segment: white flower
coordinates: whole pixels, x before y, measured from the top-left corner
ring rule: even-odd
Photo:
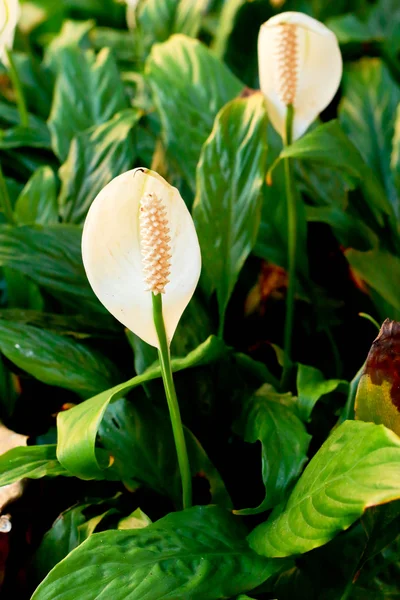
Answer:
[[[260,86],[265,97],[271,123],[281,136],[285,139],[285,122],[288,105],[294,104],[293,140],[299,138],[333,98],[339,86],[342,74],[342,59],[336,35],[321,23],[305,14],[296,12],[285,12],[271,18],[261,26],[258,41],[258,51]]]
[[[5,51],[7,49],[11,49],[13,44],[15,32],[20,13],[19,0],[0,0],[0,61],[4,63],[7,61]]]
[[[115,178],[102,190],[93,202],[86,218],[82,240],[82,255],[87,276],[94,291],[101,302],[115,318],[149,344],[159,348],[158,338],[153,320],[152,303],[152,294],[162,293],[163,313],[167,336],[171,340],[181,316],[193,294],[200,276],[201,260],[199,244],[192,218],[179,192],[155,172],[144,168],[137,168]]]

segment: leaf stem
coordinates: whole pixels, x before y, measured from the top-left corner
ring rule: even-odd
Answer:
[[[4,214],[6,220],[8,224],[15,225],[15,220],[13,211],[10,199],[7,188],[6,182],[0,164],[0,209]]]
[[[17,105],[19,113],[21,125],[23,127],[29,127],[29,118],[24,95],[21,81],[17,70],[12,52],[8,49],[6,49],[6,54],[8,61],[8,65],[9,75],[13,85],[16,96]]]
[[[167,339],[162,309],[162,294],[152,294],[153,310],[153,314],[154,322],[160,346],[158,352],[162,377],[168,405],[173,432],[177,454],[182,483],[183,508],[189,508],[192,503],[192,480],[183,427],[172,374],[169,343]]]
[[[296,261],[297,239],[297,211],[291,158],[285,157],[284,160],[285,185],[287,201],[288,237],[288,287],[286,305],[285,327],[284,332],[284,360],[281,383],[283,388],[287,388],[292,364],[291,357],[292,332],[293,328],[294,312],[294,305],[296,281]],[[287,109],[284,147],[290,145],[292,141],[294,110],[293,105],[288,105]]]

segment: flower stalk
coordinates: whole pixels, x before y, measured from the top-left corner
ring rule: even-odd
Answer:
[[[9,75],[14,89],[20,121],[22,127],[29,127],[29,118],[24,95],[23,90],[22,84],[18,73],[12,53],[9,49],[5,48],[5,53],[7,58]]]
[[[166,334],[162,310],[162,294],[156,294],[152,293],[153,311],[154,322],[159,342],[158,354],[163,382],[168,405],[180,472],[182,484],[183,509],[188,508],[192,505],[192,484],[190,467],[179,406],[172,374],[170,354],[170,349]]]
[[[291,358],[291,353],[294,313],[294,305],[296,286],[296,261],[297,239],[297,213],[296,198],[291,158],[285,157],[284,162],[285,185],[287,202],[288,245],[288,286],[286,302],[286,313],[284,335],[284,360],[282,376],[282,387],[287,388],[292,363]],[[292,140],[294,109],[292,104],[289,104],[287,108],[285,135],[284,145],[287,146],[291,144]]]

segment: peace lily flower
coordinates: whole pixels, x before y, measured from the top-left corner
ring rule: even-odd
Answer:
[[[192,218],[179,192],[155,172],[144,168],[137,168],[115,178],[101,191],[93,202],[86,218],[82,240],[82,255],[87,276],[94,291],[100,301],[116,319],[153,347],[160,347],[153,317],[153,295],[162,294],[162,310],[168,342],[172,339],[179,320],[194,292],[200,275],[201,265],[200,249]]]
[[[19,0],[0,0],[0,61],[7,64],[6,50],[12,48],[16,28],[20,13]]]
[[[342,59],[337,39],[334,33],[321,23],[305,14],[296,12],[285,12],[271,18],[261,26],[258,41],[258,51],[260,86],[266,100],[269,117],[274,128],[285,140],[285,126],[287,107],[292,105],[294,109],[293,132],[293,139],[299,138],[333,98],[339,86],[342,74]]]

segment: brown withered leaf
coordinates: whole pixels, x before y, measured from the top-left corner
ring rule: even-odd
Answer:
[[[380,332],[372,345],[367,358],[364,371],[358,387],[355,406],[356,418],[365,421],[371,421],[379,424],[383,424],[400,435],[400,323],[392,320],[386,319],[382,325]]]
[[[284,296],[288,280],[286,271],[283,268],[263,260],[261,267],[261,271],[256,285],[250,290],[245,303],[245,315],[247,316],[257,311],[262,315],[265,311],[265,305],[268,298],[282,299]]]

